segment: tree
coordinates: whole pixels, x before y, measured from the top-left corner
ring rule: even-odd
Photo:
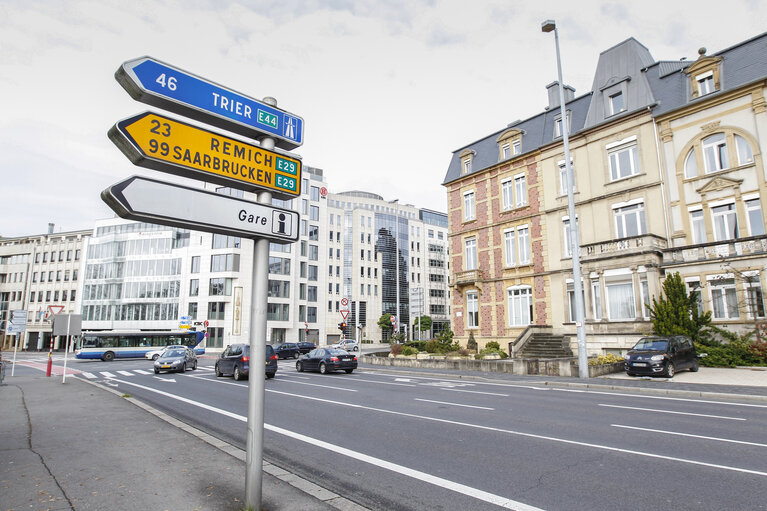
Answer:
[[[419,317],[415,318],[413,324],[416,331],[428,331],[431,329],[433,322],[430,316],[424,315]],[[420,321],[420,327],[419,324],[419,319]]]
[[[650,311],[653,331],[656,335],[687,335],[695,341],[699,341],[706,337],[705,331],[711,324],[711,312],[701,313],[698,309],[696,292],[692,291],[688,294],[684,282],[678,272],[668,276],[663,283],[663,289],[659,299],[653,298],[651,307],[648,303]]]
[[[377,323],[380,328],[384,334],[385,338],[387,333],[393,330],[393,324],[391,320],[392,315],[387,313],[382,315],[379,319]]]

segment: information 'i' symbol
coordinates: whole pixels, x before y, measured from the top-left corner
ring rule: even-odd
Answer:
[[[283,213],[279,213],[278,216],[278,221],[277,230],[276,232],[280,234],[284,234],[287,232],[285,231],[286,225],[286,215]]]

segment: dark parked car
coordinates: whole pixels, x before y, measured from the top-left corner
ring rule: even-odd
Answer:
[[[688,369],[693,372],[698,371],[699,365],[696,352],[692,340],[685,336],[653,336],[640,339],[634,347],[627,352],[624,368],[629,376],[642,375],[663,375],[670,378],[679,370]]]
[[[298,344],[294,343],[283,343],[274,347],[275,352],[280,359],[293,358],[298,359],[301,353]]]
[[[358,364],[357,357],[344,350],[329,348],[318,348],[305,355],[302,355],[296,363],[296,368],[298,372],[309,371],[318,371],[323,374],[333,371],[339,370],[343,370],[347,373],[351,373],[356,369]]]
[[[215,373],[217,377],[232,374],[235,380],[241,380],[249,376],[250,348],[249,344],[234,344],[227,347],[221,354],[215,364]],[[273,378],[277,371],[277,357],[271,345],[266,345],[265,366],[265,374],[267,378]]]
[[[298,342],[297,344],[299,348],[301,354],[306,354],[313,350],[317,348],[316,344],[312,342]]]
[[[194,371],[197,367],[197,360],[196,355],[193,349],[183,346],[171,348],[164,350],[154,362],[154,372],[157,374],[163,371],[169,371],[184,372],[190,368]]]

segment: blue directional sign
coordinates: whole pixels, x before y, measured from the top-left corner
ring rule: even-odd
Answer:
[[[142,57],[124,63],[115,73],[115,77],[122,87],[136,100],[190,117],[200,121],[250,137],[258,138],[264,136],[274,137],[276,147],[291,150],[303,144],[303,119],[278,108],[274,107],[152,58]]]

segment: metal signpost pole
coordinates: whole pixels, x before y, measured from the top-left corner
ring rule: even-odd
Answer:
[[[251,297],[250,320],[250,371],[248,387],[248,412],[246,452],[246,472],[245,503],[247,508],[261,509],[263,459],[263,437],[265,380],[261,373],[260,361],[265,360],[266,350],[268,285],[269,239],[260,237],[255,240],[252,273],[253,284]],[[257,195],[257,202],[271,205],[272,196],[271,192],[262,192]],[[261,147],[271,151],[274,147],[274,139],[266,137],[261,140]],[[263,101],[276,107],[276,99],[267,97]]]
[[[65,354],[63,372],[62,383],[65,383],[66,379],[66,375],[68,355],[70,339],[70,334],[71,314],[67,314],[67,330],[65,338]]]
[[[568,209],[570,232],[570,248],[573,266],[573,280],[576,329],[578,344],[578,357],[579,377],[585,379],[589,378],[588,362],[584,320],[585,314],[582,289],[578,226],[575,210],[573,189],[574,181],[574,173],[570,159],[569,140],[569,124],[566,113],[558,32],[554,20],[547,20],[542,23],[542,31],[546,33],[554,31],[559,85],[560,112],[567,180]]]
[[[399,223],[398,212],[398,199],[395,199],[395,253],[396,291],[396,302],[395,325],[395,335],[399,335],[400,325],[400,278],[398,246],[399,240],[399,231],[398,227]]]

